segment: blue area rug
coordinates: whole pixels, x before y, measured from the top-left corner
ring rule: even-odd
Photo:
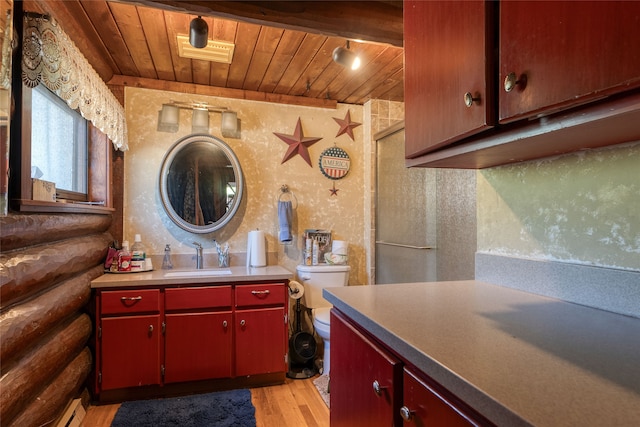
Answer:
[[[124,402],[118,410],[110,427],[167,427],[171,426],[190,427],[205,427],[209,426],[222,427],[256,427],[255,408],[251,401],[251,392],[246,389],[241,389],[180,397],[161,399]]]

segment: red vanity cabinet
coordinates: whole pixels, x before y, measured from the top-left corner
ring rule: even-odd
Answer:
[[[197,387],[210,390],[238,385],[265,385],[284,381],[287,369],[288,305],[287,279],[261,282],[209,283],[136,286],[133,280],[127,287],[96,289],[92,305],[95,316],[96,332],[94,341],[96,366],[93,391],[103,400],[119,399],[124,395],[135,397],[142,394],[148,397],[158,396],[173,390],[179,393]]]
[[[402,388],[402,362],[359,331],[340,314],[335,310],[331,311],[331,338],[332,342],[331,352],[331,406],[330,421],[332,427],[367,427],[401,425],[400,407]]]
[[[164,383],[170,383],[219,378],[230,378],[232,374],[232,286],[189,287],[183,288],[169,288],[165,290],[165,328],[164,338],[165,348]]]
[[[248,284],[235,287],[235,297],[236,303],[234,316],[235,350],[235,376],[248,376],[263,373],[286,372],[287,339],[288,333],[287,301],[288,297],[286,283],[273,283],[271,284]]]
[[[139,290],[105,291],[101,293],[100,307],[101,313],[97,328],[101,351],[99,359],[98,386],[103,390],[149,385],[157,385],[161,383],[161,303],[159,289]]]

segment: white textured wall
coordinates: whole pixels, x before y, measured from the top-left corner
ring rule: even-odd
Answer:
[[[521,165],[499,167],[480,171],[478,175],[478,252],[541,260],[548,260],[640,271],[640,142],[579,153],[551,159],[527,162]]]
[[[293,272],[301,259],[300,233],[306,228],[323,228],[332,230],[335,239],[345,240],[350,243],[349,255],[352,268],[350,284],[367,284],[364,213],[364,128],[363,106],[341,105],[335,110],[210,97],[126,87],[125,100],[130,149],[125,156],[124,236],[132,242],[135,233],[140,233],[149,253],[162,254],[165,244],[170,243],[174,254],[196,254],[191,242],[197,241],[203,244],[207,261],[215,252],[214,239],[221,243],[229,242],[232,253],[245,253],[248,231],[258,228],[265,231],[268,237],[268,251],[278,253],[278,263]],[[219,129],[220,115],[210,114],[210,133],[224,140],[236,153],[245,175],[245,195],[247,202],[241,206],[236,219],[220,231],[205,235],[191,234],[174,225],[163,210],[158,190],[159,172],[163,156],[175,141],[191,133],[191,117],[188,111],[181,111],[180,128],[177,133],[156,132],[158,113],[162,104],[171,100],[180,101],[204,101],[212,105],[221,105],[238,112],[242,130],[240,139],[222,138]],[[277,241],[277,200],[282,184],[287,184],[297,197],[298,205],[296,212],[296,244],[292,246],[280,245]],[[323,176],[318,166],[319,154],[335,144],[344,149],[352,159],[350,173],[341,180],[332,181]],[[299,116],[305,136],[324,138],[309,148],[313,167],[310,167],[299,155],[281,165],[287,145],[272,132],[292,135]],[[346,134],[336,137],[339,127],[334,118],[343,119],[349,110],[353,121],[363,124],[354,129],[355,142]],[[339,190],[337,196],[331,196],[330,189],[334,183]]]

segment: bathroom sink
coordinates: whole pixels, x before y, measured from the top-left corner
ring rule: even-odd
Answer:
[[[197,270],[192,270],[172,271],[164,273],[164,277],[173,277],[177,278],[182,277],[204,277],[213,276],[228,275],[232,274],[231,270],[227,269],[195,269]]]

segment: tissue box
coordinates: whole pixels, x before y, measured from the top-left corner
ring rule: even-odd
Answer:
[[[55,183],[38,179],[32,179],[32,200],[47,201],[56,201],[56,190]]]

